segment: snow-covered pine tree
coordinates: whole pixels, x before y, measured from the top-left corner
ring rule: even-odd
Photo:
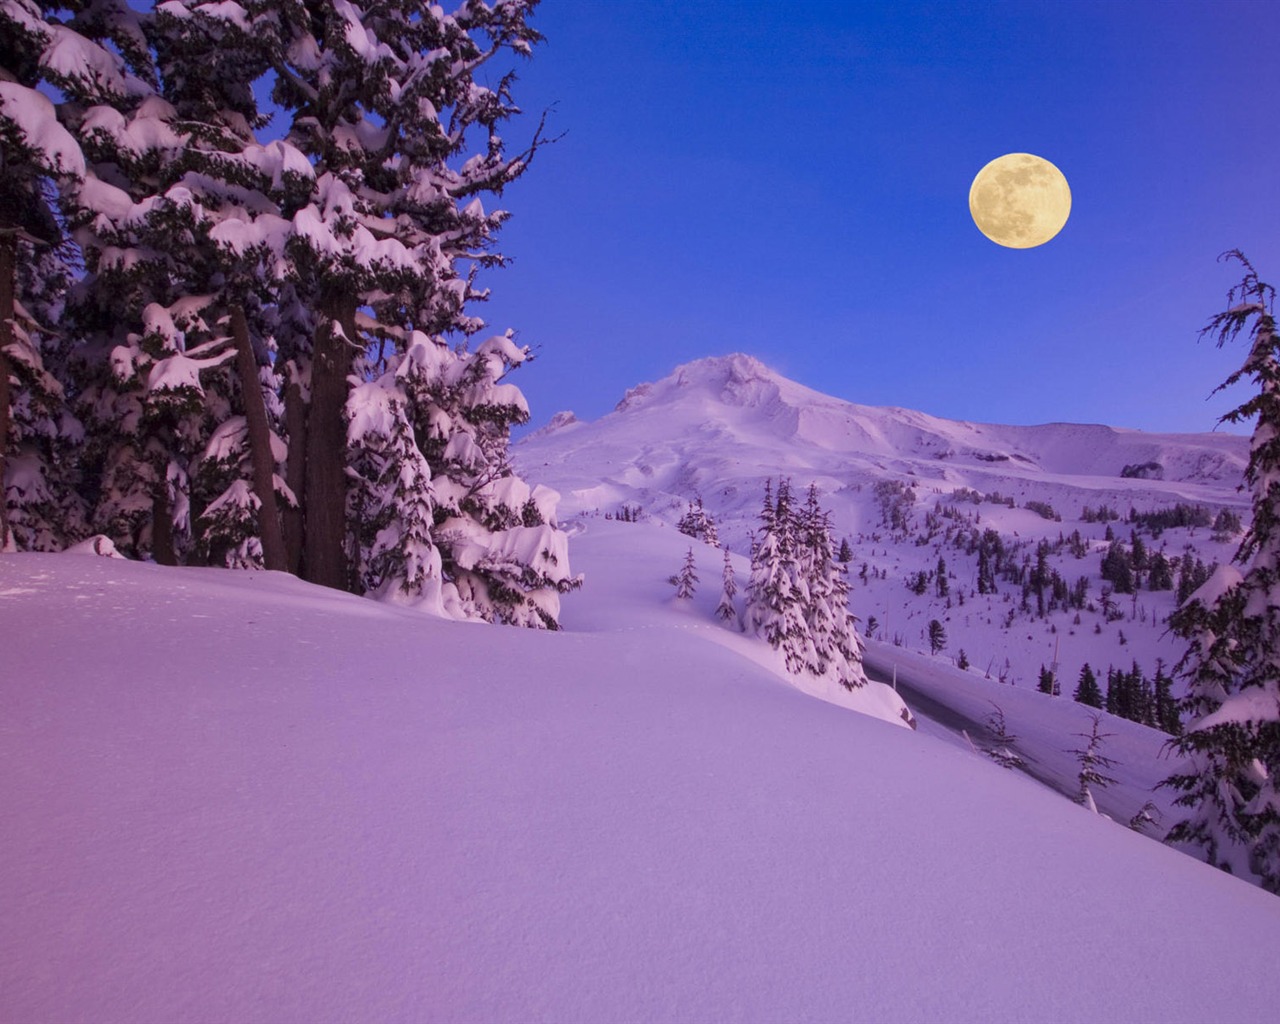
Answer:
[[[312,581],[426,603],[455,615],[554,626],[560,592],[572,586],[563,534],[554,525],[554,497],[515,478],[506,456],[510,427],[528,418],[523,396],[502,378],[529,357],[507,334],[474,348],[446,342],[446,334],[472,335],[485,326],[464,307],[487,294],[475,286],[475,270],[504,262],[491,246],[506,213],[484,210],[480,196],[499,192],[522,173],[542,139],[540,127],[523,154],[506,156],[498,127],[515,112],[509,71],[485,87],[478,73],[511,55],[527,55],[538,37],[526,20],[533,3],[516,0],[492,7],[468,0],[451,13],[414,3],[362,7],[316,2],[217,4],[183,0],[165,5],[159,20],[163,62],[202,132],[203,177],[219,187],[198,196],[229,273],[247,267],[272,290],[270,301],[255,304],[274,318],[251,333],[264,341],[269,328],[277,344],[277,402],[287,446],[286,482],[303,507],[284,510],[286,559]],[[293,122],[284,141],[262,148],[243,129],[255,119],[248,83],[263,66],[275,74],[274,98]],[[209,72],[187,72],[191,58],[213,46]],[[234,294],[228,308],[255,317],[255,305]],[[239,181],[243,202],[223,187]],[[251,458],[256,481],[266,459]],[[242,479],[227,494],[248,494]]]
[[[689,504],[688,509],[677,525],[678,530],[685,535],[701,540],[710,546],[719,547],[718,533],[714,520],[704,507],[701,496],[697,496],[694,502]]]
[[[125,3],[38,4],[25,0],[4,0],[5,27],[20,37],[20,74],[29,74],[55,91],[58,121],[74,138],[86,160],[82,175],[52,178],[61,186],[61,206],[85,264],[86,278],[76,289],[63,329],[78,334],[81,344],[71,365],[93,368],[74,382],[83,408],[98,413],[105,430],[96,432],[94,415],[82,416],[90,435],[86,453],[97,478],[92,489],[100,491],[109,517],[123,519],[131,540],[171,561],[174,526],[181,526],[186,511],[179,490],[184,468],[172,454],[182,446],[166,420],[189,397],[181,386],[163,396],[160,409],[145,402],[151,377],[138,378],[136,360],[144,335],[139,298],[165,286],[162,254],[148,250],[130,230],[129,222],[144,223],[153,212],[144,201],[155,196],[156,167],[181,148],[173,133],[163,129],[164,103],[158,99],[152,54],[143,28],[148,18]],[[101,269],[113,271],[115,287],[94,288]],[[187,379],[186,372],[157,375],[161,384]],[[96,408],[95,386],[115,396]],[[94,446],[95,432],[111,439]]]
[[[293,117],[286,143],[305,155],[315,172],[307,195],[284,206],[290,220],[284,250],[297,303],[316,312],[314,331],[302,316],[278,332],[281,360],[291,374],[285,404],[290,430],[289,480],[298,480],[304,506],[303,573],[313,581],[430,602],[460,615],[553,626],[561,590],[573,585],[550,493],[531,489],[514,476],[506,457],[510,426],[528,418],[523,396],[502,378],[529,358],[506,334],[471,349],[446,343],[446,334],[473,335],[485,326],[464,307],[486,296],[475,284],[475,271],[504,262],[491,246],[506,212],[485,210],[480,196],[499,193],[524,171],[541,140],[540,129],[520,155],[507,156],[498,129],[516,110],[510,94],[513,75],[500,72],[493,87],[481,85],[480,69],[529,52],[539,36],[526,22],[533,3],[517,0],[492,7],[468,0],[451,13],[414,3],[367,7],[311,2],[245,4],[251,30],[277,75],[274,97]],[[358,407],[365,399],[394,415],[388,418]],[[307,400],[304,414],[289,410]]]
[[[804,507],[797,518],[796,536],[800,570],[807,585],[803,612],[809,641],[805,649],[809,657],[807,669],[816,676],[832,673],[848,690],[864,685],[867,681],[862,665],[863,646],[848,608],[848,583],[845,565],[835,557],[829,514],[820,507],[816,485],[810,485]]]
[[[808,597],[807,582],[803,577],[797,557],[795,514],[791,505],[790,482],[783,477],[778,484],[776,499],[772,499],[767,485],[761,516],[761,527],[753,546],[751,574],[746,591],[746,623],[749,631],[763,638],[774,648],[782,651],[788,671],[797,674],[804,670],[812,657],[806,648],[811,646],[804,614]]]
[[[986,724],[991,734],[993,744],[985,750],[989,757],[1000,766],[1009,769],[1018,769],[1024,766],[1024,760],[1016,751],[1014,747],[1018,737],[1009,732],[1002,707],[991,701],[993,712],[987,716]]]
[[[1223,255],[1243,267],[1243,278],[1228,294],[1228,309],[1214,316],[1201,333],[1222,346],[1243,334],[1250,347],[1244,362],[1217,390],[1249,378],[1258,391],[1222,418],[1225,423],[1255,422],[1244,480],[1252,495],[1252,519],[1233,560],[1239,568],[1219,569],[1170,620],[1175,632],[1190,644],[1178,668],[1188,685],[1183,707],[1187,727],[1175,745],[1192,759],[1193,771],[1172,777],[1166,783],[1183,792],[1178,802],[1192,809],[1191,817],[1174,825],[1168,840],[1203,847],[1208,860],[1239,874],[1248,871],[1272,892],[1280,892],[1280,607],[1274,596],[1280,591],[1280,346],[1274,316],[1275,289],[1261,280],[1248,259],[1238,249]]]
[[[1241,601],[1241,573],[1233,566],[1221,566],[1170,618],[1171,629],[1189,645],[1175,670],[1185,685],[1185,694],[1178,706],[1186,726],[1184,734],[1172,742],[1189,762],[1189,770],[1172,775],[1161,784],[1180,792],[1174,804],[1188,809],[1189,815],[1174,824],[1165,839],[1169,844],[1197,850],[1208,863],[1238,876],[1250,877],[1249,857],[1252,836],[1243,810],[1258,788],[1260,769],[1246,731],[1228,722],[1205,730],[1197,727],[1217,711],[1235,688],[1236,666],[1234,662],[1232,629]]]
[[[1078,778],[1079,790],[1075,800],[1096,813],[1097,809],[1092,790],[1104,788],[1115,783],[1115,779],[1102,773],[1115,767],[1117,762],[1102,753],[1103,742],[1114,735],[1101,732],[1101,714],[1090,715],[1092,725],[1090,734],[1080,733],[1074,734],[1086,741],[1084,746],[1071,751],[1076,756],[1079,767]]]
[[[485,296],[474,285],[475,268],[500,264],[491,242],[506,213],[484,211],[480,195],[499,192],[524,171],[539,139],[519,156],[506,157],[498,126],[515,112],[508,73],[491,89],[481,85],[476,72],[505,53],[528,54],[538,35],[526,24],[530,3],[463,4],[453,13],[417,4],[393,4],[367,8],[301,0],[286,4],[248,4],[252,30],[277,73],[274,97],[293,117],[285,142],[306,155],[316,172],[308,195],[293,207],[286,248],[295,285],[318,316],[314,337],[281,338],[282,358],[295,366],[310,399],[306,414],[304,493],[305,511],[304,574],[314,581],[340,587],[352,585],[345,462],[364,439],[349,432],[350,377],[388,375],[394,381],[418,334],[434,340],[450,330],[471,335],[484,325],[464,311],[465,302]],[[435,430],[469,408],[469,399],[501,399],[478,413],[500,434],[527,414],[521,401],[486,386],[494,382],[487,355],[471,366],[476,388],[462,386],[463,372],[431,384],[456,406],[411,411],[416,429],[435,419]],[[365,361],[362,354],[375,346],[392,355]],[[507,467],[491,464],[480,475],[503,476]],[[482,149],[470,156],[475,130],[480,131]]]
[[[724,556],[724,561],[722,573],[722,592],[715,613],[717,617],[726,622],[736,622],[738,617],[735,602],[737,587],[734,570],[731,560],[729,548],[725,546],[723,550]]]
[[[696,586],[699,581],[692,548],[690,548],[680,571],[674,578],[674,584],[676,588],[676,598],[684,600],[691,599],[696,591]]]
[[[61,373],[68,349],[65,336],[54,330],[74,255],[64,243],[55,212],[58,188],[75,189],[86,174],[83,155],[76,140],[59,121],[54,103],[36,87],[45,79],[39,63],[48,37],[43,8],[30,0],[0,1],[0,550],[57,548],[78,537],[83,509],[72,488],[74,460],[69,457],[79,438],[79,426],[66,408]]]

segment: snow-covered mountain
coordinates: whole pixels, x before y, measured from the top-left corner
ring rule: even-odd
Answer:
[[[1009,681],[1034,685],[1041,665],[1057,665],[1061,686],[1069,691],[1083,665],[1128,667],[1135,659],[1147,674],[1176,661],[1180,651],[1165,633],[1164,620],[1174,605],[1173,591],[1140,589],[1103,604],[1101,566],[1110,533],[1127,543],[1135,526],[1126,521],[1132,509],[1140,512],[1196,505],[1212,516],[1224,508],[1246,516],[1246,500],[1237,490],[1247,458],[1247,438],[1229,434],[1153,434],[1098,425],[1009,426],[951,421],[906,409],[869,407],[842,401],[786,379],[748,355],[700,359],[626,393],[613,412],[591,423],[564,412],[517,444],[514,455],[524,475],[560,490],[562,515],[613,516],[626,507],[673,526],[699,496],[718,522],[720,541],[746,554],[767,480],[787,476],[798,491],[816,483],[837,535],[852,543],[853,608],[872,635],[919,649],[926,648],[925,625],[936,616],[948,629],[948,653]],[[1000,583],[995,594],[978,594],[974,537],[990,528],[1002,535],[1010,562],[1028,563],[1042,540],[1052,545],[1048,565],[1067,583],[1088,579],[1086,607],[1026,611],[1021,584]],[[1202,527],[1139,528],[1145,546],[1176,564],[1188,552],[1208,565],[1230,559],[1239,536]],[[945,559],[949,594],[940,596],[934,578],[939,558]],[[907,585],[921,572],[931,576],[926,594],[913,594]],[[1120,514],[1117,522],[1090,515],[1102,507]]]
[[[1153,434],[1098,425],[1052,423],[1038,426],[1006,426],[945,420],[912,410],[863,406],[836,399],[784,378],[749,355],[704,358],[681,366],[660,381],[631,388],[610,415],[588,424],[561,412],[545,427],[528,435],[517,448],[520,462],[563,491],[568,511],[615,508],[624,502],[638,502],[654,513],[678,509],[696,493],[726,518],[754,514],[765,478],[789,474],[798,484],[815,480],[828,498],[837,500],[857,486],[886,477],[909,477],[945,495],[963,486],[1028,499],[1127,507],[1182,500],[1237,507],[1243,502],[1235,492],[1247,459],[1247,440],[1231,434]]]

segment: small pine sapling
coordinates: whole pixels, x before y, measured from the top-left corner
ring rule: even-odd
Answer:
[[[1079,767],[1078,779],[1079,787],[1076,801],[1096,813],[1097,809],[1092,792],[1093,787],[1100,789],[1116,783],[1116,779],[1102,773],[1116,768],[1117,762],[1103,754],[1101,750],[1104,741],[1115,734],[1101,732],[1102,714],[1091,714],[1090,718],[1092,723],[1091,732],[1074,734],[1087,742],[1083,747],[1069,751],[1076,756]]]
[[[1021,769],[1025,763],[1014,749],[1017,737],[1009,733],[1002,707],[991,701],[994,711],[987,717],[986,724],[991,735],[992,745],[986,749],[987,755],[1000,766],[1009,769]]]
[[[729,550],[727,546],[723,548],[724,556],[724,563],[722,577],[722,593],[715,612],[716,616],[725,622],[736,621],[738,617],[734,599],[737,591],[737,587]]]
[[[694,595],[699,578],[696,571],[693,549],[689,548],[682,568],[676,576],[671,578],[676,588],[676,599],[690,599]]]
[[[1160,825],[1161,815],[1159,810],[1153,801],[1148,800],[1131,818],[1128,823],[1128,828],[1147,835],[1149,828],[1153,834],[1158,833]]]

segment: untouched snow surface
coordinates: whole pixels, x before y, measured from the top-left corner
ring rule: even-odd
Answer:
[[[688,545],[673,529],[589,520],[573,551],[589,583],[565,602],[566,631],[556,634],[444,622],[314,587],[278,574],[175,569],[82,555],[0,555],[0,633],[4,638],[1,721],[0,1018],[13,1021],[419,1021],[874,1020],[1141,1021],[1274,1020],[1279,997],[1280,900],[1065,801],[1038,783],[938,739],[807,697],[776,676],[768,652],[715,625],[707,615],[718,591],[718,552],[699,550],[700,594],[682,608],[663,582]]]

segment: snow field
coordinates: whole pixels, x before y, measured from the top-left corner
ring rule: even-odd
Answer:
[[[16,1020],[769,1020],[1268,1020],[1280,993],[1269,955],[1280,935],[1280,902],[1063,800],[1033,781],[923,735],[805,697],[708,619],[719,556],[707,547],[692,609],[659,596],[688,545],[673,529],[592,521],[574,549],[589,584],[565,600],[566,633],[551,634],[440,621],[316,588],[277,574],[171,569],[94,557],[22,555],[0,557],[0,619],[9,670],[0,691],[4,790],[0,1016]]]

